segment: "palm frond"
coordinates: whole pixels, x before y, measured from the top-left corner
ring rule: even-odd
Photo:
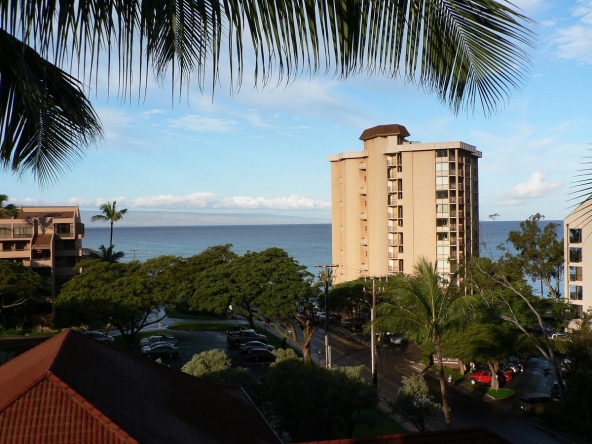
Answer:
[[[42,182],[54,180],[70,160],[80,158],[83,146],[100,135],[98,120],[80,89],[82,84],[51,65],[70,70],[86,85],[96,84],[101,59],[106,57],[108,71],[117,65],[120,95],[127,97],[136,83],[140,95],[151,71],[160,83],[170,76],[173,91],[180,95],[185,85],[196,80],[202,91],[209,80],[213,92],[218,85],[225,55],[233,89],[239,89],[243,79],[245,54],[252,49],[255,59],[254,85],[265,85],[272,80],[289,83],[298,76],[332,72],[341,80],[362,73],[369,75],[379,74],[412,82],[435,94],[456,113],[463,109],[473,110],[479,106],[487,113],[492,113],[524,79],[530,63],[526,49],[533,44],[533,33],[527,28],[532,22],[504,0],[325,0],[77,0],[6,0],[0,3],[0,54],[1,106],[4,111],[1,123],[2,163],[15,171],[31,169]]]
[[[0,30],[0,107],[4,110],[0,114],[0,167],[16,173],[31,172],[41,185],[46,185],[54,181],[60,173],[81,158],[86,146],[101,137],[102,131],[98,117],[84,94],[78,81],[41,57],[37,53],[2,30]]]

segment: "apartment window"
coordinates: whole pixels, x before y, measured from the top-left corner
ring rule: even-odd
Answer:
[[[32,237],[33,231],[33,227],[24,225],[26,226],[20,225],[22,226],[15,226],[13,230],[13,237],[16,238],[27,238]]]
[[[581,243],[582,239],[582,230],[578,228],[574,228],[576,229],[569,229],[569,242],[572,243]]]
[[[578,319],[582,318],[583,314],[583,305],[573,304],[571,306],[571,313],[572,317]]]
[[[448,213],[449,211],[449,205],[447,204],[439,204],[435,206],[438,208],[436,209],[438,213]]]
[[[402,272],[404,271],[404,264],[403,259],[399,259],[399,271]]]
[[[447,227],[448,225],[448,219],[437,218],[436,223],[437,227]]]
[[[444,149],[445,150],[436,150],[436,157],[448,157],[448,151]]]
[[[447,241],[448,239],[448,233],[446,232],[439,232],[441,233],[437,233],[437,241]]]
[[[55,224],[55,228],[56,234],[61,235],[73,235],[73,224],[63,223],[57,223],[59,224]]]
[[[397,182],[397,190],[398,192],[402,192],[403,191],[402,180],[403,179],[398,179]]]
[[[582,267],[573,266],[569,266],[569,280],[572,281],[581,281],[582,279]]]
[[[398,206],[398,218],[403,218],[403,206]]]
[[[440,256],[449,257],[450,253],[450,247],[448,246],[437,246],[437,255]]]
[[[437,191],[436,192],[436,199],[448,199],[448,190],[439,190]]]
[[[436,163],[436,172],[439,173],[447,173],[449,169],[449,164],[446,162],[440,162]]]
[[[570,300],[582,300],[583,298],[583,288],[582,286],[574,285],[570,285]]]
[[[449,179],[448,176],[438,176],[435,178],[436,182],[436,186],[439,187],[444,187],[448,188],[449,183]]]
[[[9,224],[0,224],[0,237],[4,238],[8,238],[12,237],[12,232],[11,225]]]
[[[582,249],[573,247],[569,249],[569,261],[571,262],[575,262],[577,263],[582,261]]]

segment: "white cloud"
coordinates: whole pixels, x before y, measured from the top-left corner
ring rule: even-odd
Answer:
[[[82,208],[98,208],[101,204],[117,200],[117,208],[166,210],[192,210],[196,209],[225,210],[326,210],[331,208],[330,202],[310,199],[299,195],[293,195],[286,197],[268,198],[260,196],[243,196],[223,197],[209,192],[198,192],[180,196],[169,194],[163,194],[129,199],[123,196],[110,199],[101,198],[97,199],[72,198],[68,200],[68,205],[78,205]]]
[[[581,63],[589,64],[592,63],[592,0],[578,0],[577,5],[572,11],[572,15],[578,19],[578,23],[558,30],[551,40],[551,44],[555,47],[555,54],[559,59],[575,60]]]
[[[512,198],[517,199],[539,198],[545,196],[551,192],[562,187],[564,182],[545,183],[545,179],[549,176],[538,171],[534,171],[526,182],[517,184],[512,190],[511,193]]]
[[[187,115],[175,120],[168,120],[169,126],[173,128],[180,128],[188,131],[201,132],[230,132],[237,123],[236,121],[202,117],[197,115]]]
[[[245,196],[237,196],[223,199],[213,208],[219,208],[230,209],[234,208],[247,209],[262,209],[285,210],[321,209],[329,209],[331,204],[323,201],[310,199],[297,195],[293,195],[288,197],[272,198]]]

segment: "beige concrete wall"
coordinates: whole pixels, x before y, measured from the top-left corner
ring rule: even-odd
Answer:
[[[588,222],[592,209],[592,201],[590,200],[585,202],[564,219],[564,242],[565,264],[564,294],[567,302],[573,304],[582,306],[582,311],[585,312],[592,308],[592,224]],[[583,296],[583,300],[572,300],[570,296],[570,286],[582,286]],[[570,261],[570,248],[580,248],[582,253],[581,262],[574,262]],[[570,229],[581,229],[581,242],[570,242]],[[577,279],[570,279],[570,267],[581,267],[581,277],[576,275]]]

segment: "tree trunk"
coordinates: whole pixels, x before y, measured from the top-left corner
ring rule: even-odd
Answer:
[[[434,340],[436,354],[436,358],[438,363],[438,374],[439,378],[442,397],[442,409],[444,414],[446,426],[447,429],[452,429],[452,425],[450,415],[450,410],[448,404],[446,379],[445,381],[444,371],[441,348],[440,345],[440,338],[436,337]]]
[[[491,373],[491,389],[494,390],[498,390],[499,388],[499,380],[497,372],[499,368],[499,367],[498,363],[488,363],[488,366]]]

